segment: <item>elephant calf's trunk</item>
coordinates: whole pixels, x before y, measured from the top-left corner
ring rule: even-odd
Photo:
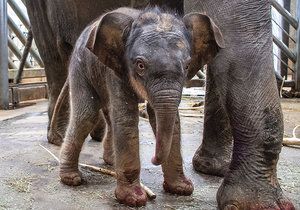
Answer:
[[[170,150],[171,149],[173,133],[176,116],[178,110],[177,106],[172,109],[169,107],[167,107],[163,109],[155,109],[156,115],[156,145],[155,154],[153,158],[152,159],[152,163],[155,165],[159,165],[166,161],[169,156]]]

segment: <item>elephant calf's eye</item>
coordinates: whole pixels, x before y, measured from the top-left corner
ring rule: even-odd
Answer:
[[[141,76],[143,76],[145,72],[145,64],[143,60],[141,59],[137,59],[135,63],[136,68],[136,72]]]

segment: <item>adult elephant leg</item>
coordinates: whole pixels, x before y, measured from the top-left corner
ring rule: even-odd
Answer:
[[[203,10],[212,18],[222,31],[226,47],[221,50],[211,65],[212,70],[222,103],[227,111],[234,141],[232,161],[217,195],[218,204],[220,209],[294,209],[293,205],[284,197],[277,178],[276,169],[282,141],[283,127],[281,110],[277,92],[273,69],[272,54],[272,34],[270,8],[270,0],[253,0],[243,1],[235,0],[229,1],[225,0],[187,0],[188,11]]]
[[[48,96],[49,100],[48,113],[49,120],[48,127],[48,131],[50,130],[50,124],[57,99],[64,84],[66,80],[68,72],[67,69],[68,60],[72,50],[71,46],[57,37],[57,33],[53,31],[56,26],[56,24],[54,28],[47,12],[47,7],[49,2],[44,0],[34,1],[26,0],[25,2],[30,20],[35,42],[39,50],[40,55],[44,62],[48,88]],[[57,125],[59,133],[63,136],[65,131],[68,120],[68,103],[64,103],[59,114]],[[48,141],[53,144],[60,145],[62,141],[62,138],[58,136],[52,136],[48,133]]]
[[[102,110],[100,110],[99,113],[98,121],[97,122],[90,134],[90,136],[91,136],[93,140],[101,142],[103,139],[105,134],[106,124],[105,118],[103,114]]]
[[[193,158],[193,166],[196,171],[211,175],[224,176],[227,171],[228,171],[231,158],[232,148],[232,139],[231,128],[228,116],[224,107],[221,103],[220,99],[220,95],[217,89],[217,87],[212,70],[209,66],[207,73],[206,93],[205,100],[205,110],[204,123],[203,140],[200,146],[197,150]]]
[[[283,125],[281,109],[272,68],[271,54],[267,53],[268,57],[258,58],[255,63],[249,63],[249,67],[240,64],[249,62],[251,55],[244,54],[240,57],[236,55],[241,63],[235,63],[236,67],[235,75],[229,75],[234,78],[222,83],[227,89],[222,88],[221,94],[228,95],[223,99],[226,106],[232,127],[234,142],[232,160],[229,169],[217,194],[217,200],[220,209],[294,209],[293,205],[285,198],[279,184],[276,173],[277,163],[282,144],[283,132]],[[253,72],[248,75],[251,79],[247,81],[238,78],[242,70],[244,73]],[[271,47],[266,50],[266,52],[271,52]],[[268,44],[271,46],[271,38]]]
[[[281,108],[277,90],[275,78],[273,70],[272,51],[272,36],[270,8],[270,2],[263,0],[252,0],[246,2],[238,1],[230,8],[234,10],[231,22],[232,26],[228,33],[232,31],[240,31],[238,36],[231,34],[234,39],[231,43],[228,49],[223,49],[217,57],[213,64],[213,68],[216,80],[219,85],[220,95],[228,113],[232,130],[234,141],[232,159],[229,169],[217,194],[217,200],[220,209],[294,209],[293,205],[284,196],[277,178],[277,164],[282,145],[283,131],[283,122]],[[247,30],[243,30],[244,26],[247,26]]]
[[[169,156],[166,162],[162,164],[162,167],[164,175],[164,181],[163,186],[165,191],[173,194],[184,195],[191,195],[194,189],[192,181],[185,177],[183,169],[183,161],[181,153],[181,142],[180,121],[179,114],[177,113],[176,121],[175,122],[172,140],[172,143]],[[148,103],[147,106],[147,112],[149,116],[149,120],[154,134],[156,134],[156,117],[154,111]]]

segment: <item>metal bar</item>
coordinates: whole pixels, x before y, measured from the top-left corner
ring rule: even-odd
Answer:
[[[14,80],[17,84],[21,82],[23,72],[25,64],[27,58],[32,45],[33,37],[32,31],[33,30],[29,29],[28,35],[24,50],[23,49],[23,54],[21,60],[20,59],[20,64],[18,69],[18,73]]]
[[[297,39],[296,46],[296,58],[297,62],[295,64],[295,72],[294,76],[295,84],[295,89],[296,91],[300,91],[300,27],[297,28],[296,39]],[[296,16],[299,22],[300,18],[300,1],[298,0],[297,3],[297,7]]]
[[[15,33],[18,38],[22,43],[24,45],[26,45],[26,38],[23,34],[21,30],[19,28],[14,22],[10,16],[8,16],[8,25],[13,32]],[[42,60],[35,50],[34,51],[31,47],[30,52],[31,54],[37,62],[41,67],[44,67],[43,61]]]
[[[19,50],[17,46],[14,43],[11,38],[8,38],[8,45],[10,49],[19,60],[21,60],[22,56],[22,55]],[[25,65],[25,67],[29,68],[33,68],[33,66],[27,61],[29,60],[26,60]]]
[[[275,0],[271,0],[271,2],[272,6],[285,18],[296,30],[298,27],[298,21],[294,18],[293,18],[289,12],[285,9]]]
[[[272,54],[284,65],[293,72],[296,71],[290,67],[289,66],[286,62],[285,62],[279,57],[274,53]],[[285,76],[284,74],[283,76]]]
[[[8,55],[7,38],[8,34],[7,23],[7,0],[0,0],[0,109],[8,109],[9,107],[9,98],[8,79]]]
[[[296,55],[292,52],[290,50],[283,42],[278,39],[273,34],[273,42],[287,55],[289,59],[291,59],[294,64],[296,61]]]
[[[11,7],[19,18],[24,25],[27,29],[31,26],[30,25],[29,21],[27,17],[22,11],[18,5],[15,1],[16,0],[8,0],[8,2]]]
[[[289,37],[290,39],[289,32],[290,31],[289,29],[290,25],[289,25],[288,21],[283,18],[282,19],[282,28],[283,26],[282,35],[282,40],[284,44],[288,47],[289,47]],[[288,63],[288,57],[281,51],[280,53],[282,61],[280,64],[280,70],[281,76],[285,76],[286,79],[288,74],[288,69],[286,65],[282,65],[282,63]],[[290,0],[286,0],[282,3],[284,3],[284,8],[288,11],[290,11]]]
[[[293,39],[294,38],[290,36],[288,32],[284,29],[273,19],[272,20],[282,31],[287,37],[288,35],[289,40],[290,39],[295,43],[297,42]]]
[[[11,58],[8,58],[9,69],[17,69],[17,66],[16,66]]]

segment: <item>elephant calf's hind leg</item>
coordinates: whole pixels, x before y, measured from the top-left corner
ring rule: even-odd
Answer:
[[[98,112],[97,107],[95,101],[88,100],[96,97],[92,97],[87,93],[83,93],[79,94],[77,93],[73,93],[72,97],[72,105],[70,119],[63,145],[62,146],[60,158],[60,177],[62,182],[66,184],[75,186],[81,184],[81,175],[78,168],[78,161],[80,152],[84,141],[93,127],[93,122],[98,118]],[[77,95],[82,97],[76,97]]]
[[[108,109],[104,108],[103,110],[103,114],[105,118],[107,126],[106,127],[106,132],[103,141],[103,159],[106,164],[110,165],[114,165],[114,159],[115,159],[113,143],[112,128],[111,120],[109,114]]]

